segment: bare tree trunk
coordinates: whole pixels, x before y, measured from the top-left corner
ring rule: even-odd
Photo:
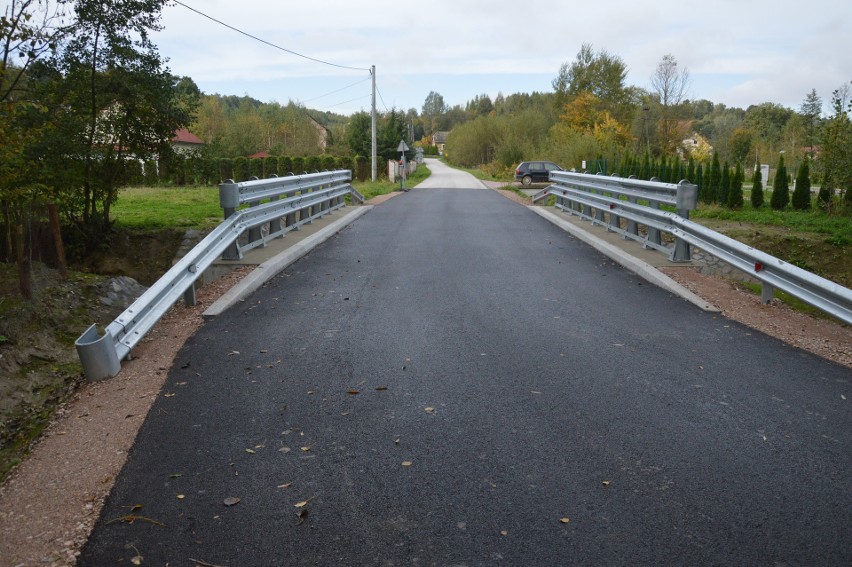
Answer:
[[[3,202],[3,217],[5,229],[4,232],[4,257],[8,263],[11,263],[13,258],[15,257],[15,252],[13,238],[12,225],[13,225],[8,202]]]
[[[29,301],[33,300],[33,291],[32,287],[30,247],[28,237],[28,233],[23,222],[16,225],[16,251],[19,281],[19,290],[23,298]]]
[[[61,233],[61,229],[57,207],[55,203],[51,203],[47,205],[49,213],[50,222],[54,245],[56,251],[58,268],[60,273],[63,278],[67,278],[67,263],[64,249],[64,245]]]

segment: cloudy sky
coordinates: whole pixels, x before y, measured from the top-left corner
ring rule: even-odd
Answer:
[[[828,107],[832,90],[852,80],[852,3],[847,0],[736,0],[691,1],[677,0],[599,0],[595,2],[573,2],[569,0],[432,0],[425,2],[378,0],[179,0],[183,5],[168,5],[163,14],[164,29],[153,38],[174,74],[191,76],[205,93],[247,95],[266,102],[298,101],[311,108],[345,114],[370,109],[369,67],[377,66],[378,110],[415,108],[419,113],[430,90],[440,93],[448,105],[464,104],[478,94],[550,92],[561,63],[573,61],[583,42],[621,57],[629,68],[627,83],[650,90],[650,77],[662,56],[670,53],[691,75],[690,97],[741,107],[772,101],[797,110],[808,91],[815,88]],[[313,61],[270,47],[203,17],[190,8],[286,49],[326,63]]]

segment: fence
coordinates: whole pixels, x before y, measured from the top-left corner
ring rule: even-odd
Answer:
[[[623,178],[555,171],[550,174],[551,185],[534,196],[535,202],[551,195],[556,196],[556,207],[570,214],[579,216],[642,243],[645,247],[659,250],[668,254],[671,261],[680,262],[690,260],[690,245],[695,246],[759,280],[762,286],[761,299],[767,303],[773,298],[775,288],[788,293],[847,323],[852,325],[852,290],[704,227],[688,219],[689,211],[696,209],[697,187],[683,180],[677,185]],[[673,244],[663,243],[661,233],[670,234]],[[678,212],[662,210],[661,205],[673,206]]]
[[[104,335],[100,336],[96,325],[92,325],[77,340],[75,345],[87,379],[96,380],[117,375],[121,368],[120,363],[174,303],[183,296],[186,303],[193,304],[195,300],[194,287],[196,280],[220,257],[234,256],[241,257],[244,251],[265,245],[269,239],[283,237],[285,233],[345,205],[346,196],[363,203],[364,198],[351,185],[351,171],[336,171],[236,183],[230,181],[220,185],[220,203],[225,211],[225,220],[179,261],[117,318],[106,327]],[[247,244],[241,245],[239,239],[248,230]],[[238,210],[243,204],[249,204],[248,208]]]

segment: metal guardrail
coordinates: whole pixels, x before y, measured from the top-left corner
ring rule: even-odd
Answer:
[[[350,194],[355,201],[363,202],[364,198],[350,185],[351,174],[348,170],[236,183],[229,181],[220,185],[220,202],[226,210],[226,219],[182,258],[118,317],[106,327],[104,335],[100,335],[94,323],[76,340],[75,345],[87,379],[93,381],[117,375],[121,368],[120,363],[165,313],[183,296],[187,304],[194,304],[194,283],[218,258],[234,252],[241,258],[243,251],[264,245],[270,239],[283,237],[285,233],[341,207],[345,206],[345,196]],[[238,240],[247,230],[259,236],[242,247]],[[264,235],[261,229],[265,226],[277,228]],[[242,203],[250,203],[250,207],[240,210],[236,210]],[[272,199],[263,204],[261,199]]]
[[[556,207],[600,225],[606,226],[608,230],[620,233],[625,237],[640,242],[644,247],[658,250],[667,254],[670,260],[676,262],[685,262],[691,259],[689,246],[684,240],[677,238],[671,246],[663,242],[661,232],[669,232],[648,217],[646,210],[658,210],[661,205],[674,206],[682,217],[689,218],[689,210],[695,210],[697,206],[697,186],[686,181],[675,184],[662,183],[654,180],[646,181],[630,178],[622,178],[561,171],[551,171],[550,178],[555,184],[544,189],[533,197],[533,203],[549,195],[556,196]],[[645,235],[640,233],[640,224],[647,228]],[[640,202],[645,202],[648,206],[642,206]]]
[[[693,245],[759,280],[762,286],[761,298],[764,303],[772,300],[775,288],[788,293],[848,324],[852,324],[852,290],[793,265],[698,224],[688,219],[689,210],[694,210],[697,196],[694,185],[684,181],[676,185],[622,178],[564,172],[551,172],[551,180],[555,183],[533,196],[536,202],[550,195],[556,196],[556,207],[570,214],[579,216],[642,243],[646,247],[667,252],[671,261],[684,261],[690,258],[689,246]],[[668,246],[662,244],[659,237],[660,232],[671,234],[675,244]],[[678,213],[661,210],[659,204],[674,205]],[[646,236],[639,235],[639,225],[646,226]],[[627,220],[627,227],[622,226],[622,219]],[[641,201],[647,202],[650,206],[642,206]]]

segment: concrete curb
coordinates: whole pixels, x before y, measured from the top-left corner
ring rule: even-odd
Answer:
[[[647,281],[672,293],[686,300],[707,312],[721,312],[718,308],[687,289],[652,266],[590,233],[578,228],[555,213],[541,207],[528,206],[527,208],[562,229],[588,244],[629,270]]]
[[[202,313],[205,318],[217,316],[252,293],[273,277],[318,246],[339,232],[360,217],[372,210],[373,205],[363,205],[356,208],[341,218],[314,234],[295,244],[273,258],[261,264],[223,295]]]

